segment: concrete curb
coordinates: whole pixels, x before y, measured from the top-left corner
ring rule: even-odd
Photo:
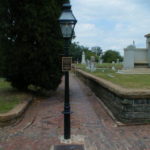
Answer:
[[[13,123],[15,123],[20,116],[21,118],[21,114],[22,116],[23,114],[29,105],[32,101],[32,98],[26,101],[24,101],[20,104],[19,104],[11,110],[9,112],[5,113],[0,113],[0,125],[1,127],[5,126],[10,125]]]

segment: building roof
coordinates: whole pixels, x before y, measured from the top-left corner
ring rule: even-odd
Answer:
[[[148,34],[147,34],[144,36],[148,38],[149,36],[150,38],[150,33]]]

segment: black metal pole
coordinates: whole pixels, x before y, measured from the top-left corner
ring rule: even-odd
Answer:
[[[71,114],[70,110],[70,106],[69,93],[69,71],[66,71],[65,74],[65,95],[64,99],[65,97],[64,106],[64,139],[70,139],[71,130],[70,127],[70,112]],[[68,57],[69,53],[69,51],[70,39],[65,39],[65,57]]]

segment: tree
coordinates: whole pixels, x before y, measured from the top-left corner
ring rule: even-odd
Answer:
[[[99,55],[102,54],[102,50],[101,47],[97,46],[93,47],[90,49],[95,53],[96,53],[97,56],[101,56]]]
[[[91,56],[94,56],[95,57],[95,61],[98,62],[99,58],[95,53],[88,49],[85,50],[86,59],[91,60]]]
[[[123,59],[119,52],[112,50],[107,50],[102,57],[103,61],[107,63],[111,63],[113,61],[117,61],[118,58],[121,62]]]
[[[81,62],[82,52],[83,50],[79,44],[74,42],[75,43],[72,43],[69,49],[69,55],[72,56],[73,61],[77,61]]]
[[[73,61],[77,61],[77,59],[80,63],[81,62],[82,54],[83,50],[85,53],[85,58],[89,60],[91,59],[91,56],[95,56],[96,61],[98,61],[98,56],[96,56],[96,53],[92,51],[87,47],[79,45],[79,43],[72,43],[70,47],[69,52],[70,56],[72,56],[73,60]]]
[[[0,0],[0,48],[1,52],[0,54],[2,67],[1,68],[3,76],[9,81],[11,82],[12,86],[21,89],[27,89],[28,85],[33,85],[40,88],[49,90],[50,89],[56,89],[60,82],[62,77],[61,66],[59,58],[61,53],[63,53],[63,39],[62,41],[59,25],[57,19],[60,14],[62,5],[64,1],[56,0],[20,0],[22,1],[14,0]]]

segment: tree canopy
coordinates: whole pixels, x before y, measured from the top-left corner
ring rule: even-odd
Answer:
[[[72,56],[73,60],[73,61],[77,61],[81,62],[82,54],[83,50],[85,53],[85,55],[86,59],[90,60],[91,58],[91,56],[95,56],[97,62],[99,58],[97,55],[97,53],[91,50],[87,47],[81,45],[77,42],[75,42],[71,44],[70,48],[69,52],[70,50],[69,54],[70,52],[70,56]]]
[[[102,57],[103,61],[107,63],[112,63],[112,61],[115,61],[116,62],[118,58],[121,62],[123,59],[119,52],[117,51],[112,50],[108,50],[106,51],[105,52]]]
[[[83,47],[78,44],[80,43],[74,43],[76,42],[72,43],[69,49],[69,55],[72,57],[73,61],[79,61],[80,63],[82,55],[82,51],[84,51],[84,48]]]
[[[96,53],[97,56],[101,56],[99,55],[102,54],[102,48],[98,46],[94,46],[96,47],[92,47],[91,50],[95,53]]]
[[[60,82],[62,76],[60,60],[60,56],[63,52],[63,39],[62,41],[59,25],[57,20],[60,14],[62,5],[66,0],[20,0],[0,0],[0,55],[1,63],[0,61],[1,69],[1,74],[15,87],[19,89],[26,89],[29,85],[33,85],[40,88],[49,90],[50,89],[56,89]]]

